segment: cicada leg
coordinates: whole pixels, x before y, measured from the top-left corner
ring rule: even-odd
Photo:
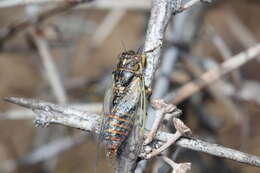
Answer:
[[[141,87],[140,85],[141,89],[141,95],[140,100],[141,108],[142,112],[140,116],[141,120],[140,120],[142,124],[141,123],[142,127],[141,129],[143,134],[142,135],[144,134],[146,122],[147,116],[147,99],[146,90],[143,77],[141,77],[141,83],[140,81]]]
[[[154,51],[158,48],[162,46],[162,44],[160,44],[155,47],[151,49],[144,52],[144,54],[150,53]]]

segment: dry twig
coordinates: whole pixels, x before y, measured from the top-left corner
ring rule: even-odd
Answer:
[[[78,110],[65,106],[61,106],[54,104],[37,100],[21,98],[16,98],[12,97],[4,99],[9,102],[14,103],[32,110],[37,114],[36,119],[36,124],[45,126],[53,123],[67,126],[83,130],[89,132],[95,133],[99,133],[100,120],[100,116],[98,114],[90,113],[83,111]],[[256,156],[248,154],[235,150],[218,145],[205,142],[198,139],[193,139],[183,137],[177,141],[176,145],[193,150],[207,153],[216,156],[233,160],[239,162],[255,166],[260,167],[260,158]],[[169,139],[173,138],[175,135],[168,133],[159,131],[154,139],[165,142]]]
[[[166,99],[168,100],[175,105],[186,99],[192,95],[223,76],[238,68],[251,60],[253,60],[259,53],[260,55],[260,44],[258,44],[238,54],[227,60],[223,63],[222,63],[220,67],[217,67],[206,72],[202,75],[201,75],[199,79],[190,82],[185,85],[172,93],[168,95]]]
[[[47,40],[45,40],[43,35],[41,35],[40,31],[35,31],[37,32],[32,32],[32,35],[33,37],[39,52],[41,58],[43,63],[43,66],[45,70],[46,77],[52,89],[53,93],[57,99],[58,103],[61,104],[65,104],[67,101],[68,100],[66,92],[64,87],[62,83],[60,75],[54,62],[53,59],[52,55],[51,55],[49,46],[47,42]]]
[[[220,80],[215,82],[214,84],[209,86],[208,89],[208,90],[216,100],[222,104],[229,110],[230,114],[234,119],[236,122],[240,122],[243,118],[243,115],[237,107],[229,97],[223,94],[221,89],[224,82],[220,79]],[[198,64],[194,62],[190,59],[184,59],[184,62],[187,68],[198,78],[202,75],[203,75],[203,71],[200,68]]]
[[[165,115],[166,114],[172,113],[173,111],[177,109],[176,106],[168,104],[166,104],[163,100],[157,99],[158,100],[153,100],[152,103],[153,106],[156,110],[155,114],[156,118],[153,124],[153,126],[150,131],[146,138],[145,142],[144,140],[144,145],[146,145],[151,142],[156,134]]]
[[[234,14],[230,8],[229,10],[225,11],[227,14],[226,22],[228,27],[229,27],[231,32],[245,48],[248,48],[258,43],[258,41],[252,33],[247,26],[245,26],[242,22],[238,17],[238,16]],[[260,62],[260,56],[258,56],[257,59],[258,62]]]
[[[219,34],[213,27],[209,27],[209,33],[211,34],[212,40],[212,41],[220,53],[224,60],[227,60],[232,57],[232,53],[228,46],[224,40]],[[241,86],[241,77],[239,71],[235,71],[231,72],[232,79],[234,80],[236,86],[239,87],[240,84]]]
[[[171,146],[173,144],[182,136],[189,136],[191,134],[191,130],[179,119],[177,118],[173,118],[174,127],[176,128],[176,132],[174,133],[172,138],[171,138],[163,145],[159,148],[153,151],[146,156],[146,159],[151,159],[151,158],[160,154],[165,150]]]
[[[191,169],[191,163],[179,163],[181,164],[176,163],[172,160],[169,158],[165,156],[160,157],[168,164],[172,167],[173,170],[172,173],[185,173]]]

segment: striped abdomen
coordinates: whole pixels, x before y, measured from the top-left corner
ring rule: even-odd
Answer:
[[[116,113],[108,116],[108,122],[104,130],[104,137],[109,158],[110,157],[114,155],[115,155],[118,149],[121,145],[124,140],[126,139],[132,128],[134,120],[134,114],[122,113]]]
[[[139,78],[135,78],[131,83],[128,88],[128,91],[119,99],[118,103],[114,105],[111,111],[106,115],[105,122],[103,130],[103,134],[102,136],[107,152],[108,156],[110,157],[116,154],[118,149],[124,141],[128,136],[133,126],[135,120],[140,98],[140,80]]]

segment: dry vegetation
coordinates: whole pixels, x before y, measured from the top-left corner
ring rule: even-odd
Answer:
[[[104,91],[107,85],[104,81],[109,75],[116,62],[117,55],[124,50],[122,41],[127,49],[137,49],[144,44],[145,31],[148,18],[149,10],[130,10],[125,13],[117,24],[101,44],[93,48],[93,36],[103,19],[112,11],[101,9],[74,9],[49,19],[40,26],[47,35],[53,58],[56,64],[68,97],[69,103],[77,103],[102,102]],[[259,125],[260,119],[258,115],[260,111],[259,104],[255,100],[248,101],[237,99],[235,95],[231,99],[238,111],[243,116],[236,120],[229,109],[213,97],[207,88],[189,100],[181,103],[177,106],[184,111],[184,118],[186,123],[192,130],[195,135],[203,139],[217,143],[249,153],[260,156],[260,132]],[[20,33],[4,45],[0,52],[0,98],[11,96],[35,98],[58,103],[46,78],[42,62],[28,29]],[[230,26],[229,21],[231,15],[235,15],[250,32],[255,40],[260,40],[260,12],[259,14],[260,4],[257,0],[231,0],[229,1],[220,1],[210,7],[205,17],[205,21],[199,33],[196,41],[192,45],[191,55],[210,58],[218,62],[224,62],[220,52],[212,42],[212,36],[208,31],[211,26],[226,43],[233,56],[253,45],[246,45],[241,42]],[[39,141],[42,145],[66,135],[77,135],[79,131],[51,125],[55,132],[59,127],[63,132],[53,137],[39,137],[43,132],[50,133],[45,129],[36,129],[32,123],[33,119],[29,118],[15,120],[1,119],[5,111],[19,108],[1,100],[0,105],[1,114],[0,119],[0,173],[1,171],[1,163],[9,159],[14,160],[22,157],[31,152]],[[23,165],[10,172],[43,172],[72,173],[93,172],[96,154],[96,144],[91,136],[86,136],[86,140],[59,154],[52,166],[46,166],[46,162],[29,165]],[[190,154],[186,151],[178,157],[178,162],[184,161],[193,163],[192,172],[239,172],[254,173],[259,172],[259,168],[220,159],[204,154]],[[0,31],[12,24],[22,20],[26,17],[25,7],[13,7],[6,9],[0,8]],[[241,92],[240,87],[249,80],[259,84],[259,62],[254,60],[237,70],[242,77],[239,82],[237,92]],[[172,88],[185,83],[196,76],[185,69],[184,63],[180,61],[172,74],[173,78]],[[216,129],[210,130],[206,128],[202,121],[198,116],[198,107],[202,110],[207,117],[212,118],[217,122]],[[113,171],[103,156],[99,161],[98,172],[106,172]],[[227,76],[224,80],[235,85],[234,78]],[[52,7],[51,4],[41,6],[41,10]],[[259,98],[260,94],[256,93],[255,98]]]

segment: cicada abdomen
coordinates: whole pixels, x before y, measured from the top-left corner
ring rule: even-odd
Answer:
[[[102,140],[105,146],[107,152],[108,158],[116,155],[119,148],[128,136],[131,130],[136,119],[136,114],[139,107],[140,101],[144,91],[142,83],[143,81],[143,77],[142,75],[145,63],[145,59],[146,57],[142,54],[138,54],[133,51],[123,52],[119,57],[119,60],[116,68],[113,73],[113,84],[110,93],[107,97],[104,102],[104,108],[105,118],[103,123],[102,132]]]

